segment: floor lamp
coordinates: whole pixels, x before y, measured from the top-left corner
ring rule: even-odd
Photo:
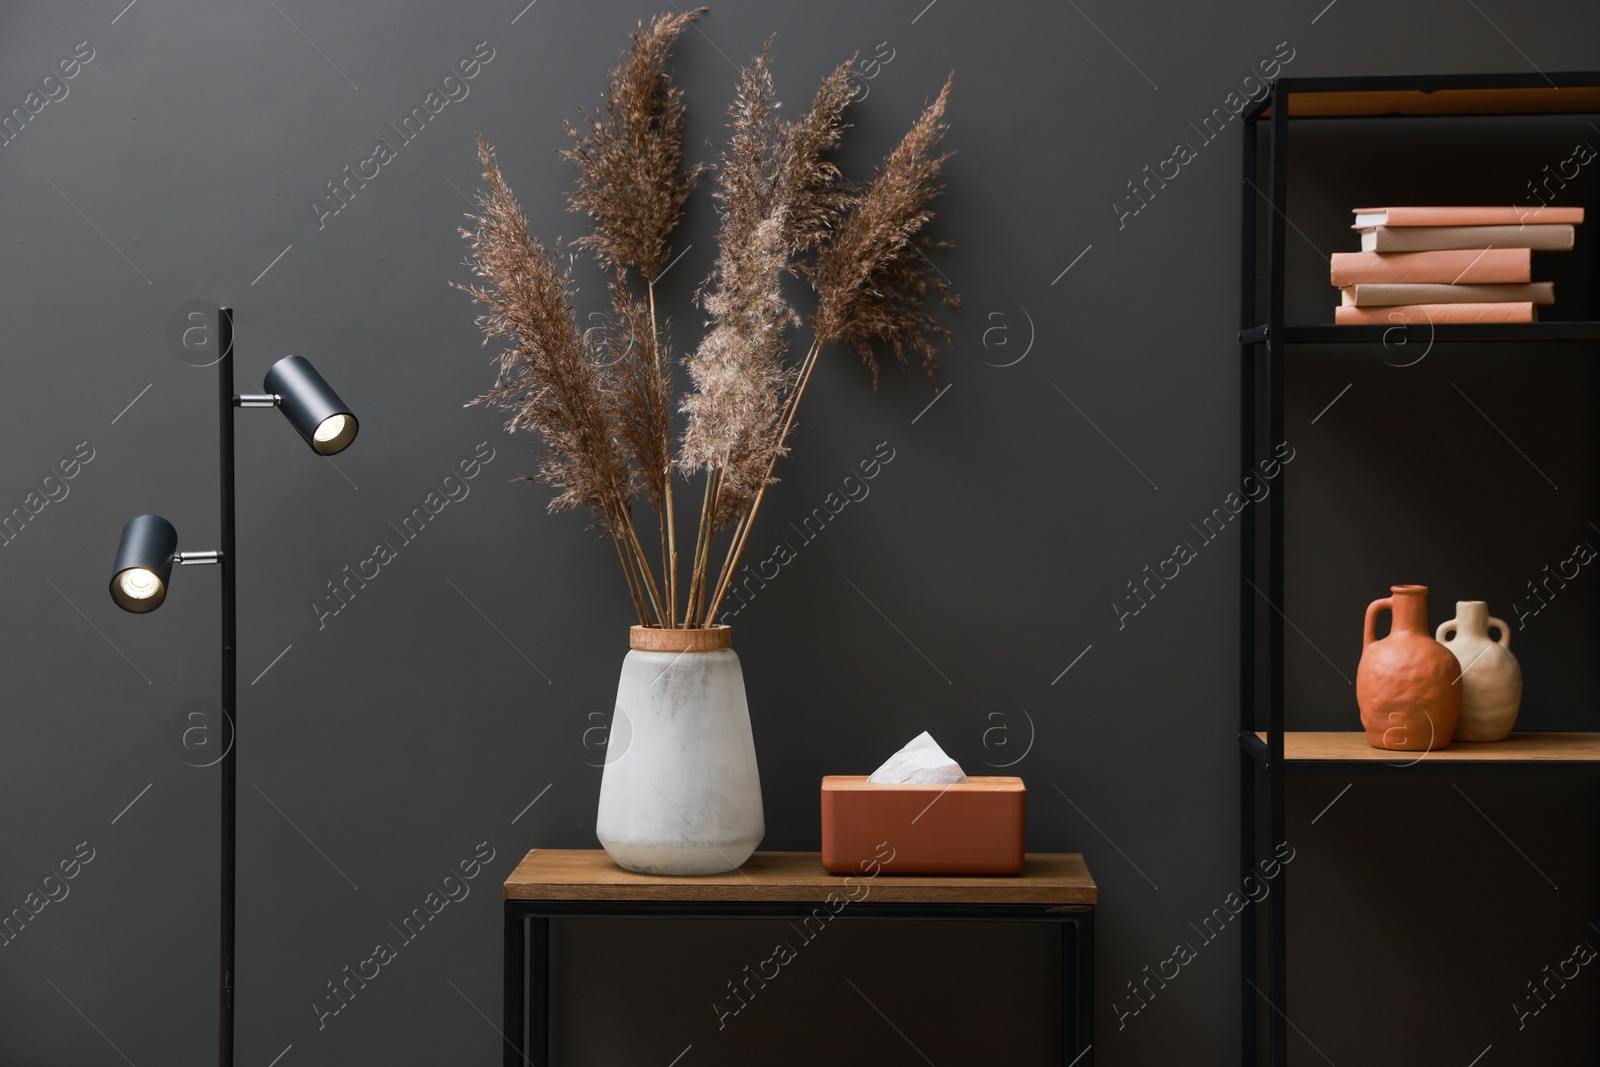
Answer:
[[[273,364],[263,380],[264,394],[233,393],[233,309],[220,307],[217,314],[220,493],[220,549],[204,551],[178,552],[178,534],[171,523],[154,513],[134,517],[123,528],[110,585],[111,597],[118,606],[135,614],[153,611],[164,602],[173,565],[218,564],[221,576],[221,708],[230,729],[228,748],[221,760],[221,877],[218,1063],[223,1067],[233,1065],[235,908],[237,700],[234,409],[278,407],[315,452],[326,457],[342,452],[355,438],[358,427],[356,418],[308,361],[292,354]]]

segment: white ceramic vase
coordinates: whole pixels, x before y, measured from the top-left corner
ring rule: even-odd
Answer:
[[[706,875],[734,870],[751,856],[765,833],[758,769],[740,664],[726,625],[702,630],[665,630],[634,626],[622,670],[603,772],[596,828],[597,837],[614,862],[626,870],[659,875]]]
[[[1456,604],[1456,617],[1440,625],[1435,637],[1452,652],[1461,666],[1462,708],[1453,740],[1471,742],[1489,742],[1503,740],[1511,731],[1519,712],[1522,692],[1522,677],[1519,663],[1509,648],[1509,629],[1502,620],[1489,616],[1486,601],[1463,601]],[[1498,642],[1490,637],[1490,627],[1499,628]]]

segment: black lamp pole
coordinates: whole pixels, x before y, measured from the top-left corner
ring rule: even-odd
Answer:
[[[278,407],[315,452],[326,457],[342,451],[356,437],[358,421],[307,360],[290,354],[271,366],[264,379],[264,394],[234,394],[233,309],[219,308],[217,321],[220,496],[220,550],[180,553],[177,532],[166,519],[148,513],[127,522],[120,541],[111,582],[111,597],[122,609],[136,613],[152,612],[164,602],[173,565],[220,564],[221,708],[228,727],[228,746],[221,758],[219,1015],[218,1030],[218,1062],[221,1067],[232,1067],[234,1060],[237,751],[238,747],[237,698],[235,487],[234,409],[238,407]]]
[[[221,706],[228,729],[228,747],[221,761],[220,926],[218,1058],[219,1067],[233,1067],[234,1000],[236,817],[236,759],[238,744],[236,619],[234,405],[239,402],[233,391],[233,308],[224,307],[218,310],[218,384],[221,574]]]

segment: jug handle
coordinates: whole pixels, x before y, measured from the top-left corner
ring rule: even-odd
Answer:
[[[1448,643],[1446,636],[1447,632],[1458,631],[1458,620],[1452,619],[1443,623],[1437,628],[1435,638],[1440,643]]]
[[[1509,629],[1504,621],[1491,616],[1488,620],[1488,627],[1493,628],[1497,627],[1500,631],[1500,637],[1497,643],[1503,648],[1509,651],[1510,644]]]
[[[1377,616],[1383,610],[1392,610],[1393,597],[1387,597],[1373,601],[1366,610],[1364,623],[1363,644],[1363,650],[1375,640],[1375,628]]]

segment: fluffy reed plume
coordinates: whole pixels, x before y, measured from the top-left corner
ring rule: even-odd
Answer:
[[[580,333],[572,310],[570,276],[560,268],[558,257],[531,234],[521,206],[500,172],[491,147],[479,136],[478,151],[487,192],[479,193],[475,228],[460,230],[472,245],[467,264],[487,285],[454,284],[489,309],[475,320],[486,337],[512,342],[497,358],[498,372],[493,389],[471,403],[485,403],[511,411],[507,431],[532,430],[542,437],[547,447],[536,475],[527,478],[559,489],[549,506],[551,512],[587,506],[623,553],[638,550],[626,503],[632,492],[633,475],[619,446],[613,416],[617,405],[599,364]],[[637,564],[623,558],[636,608],[644,622],[648,572],[638,575]]]
[[[670,234],[677,224],[689,194],[704,168],[700,165],[680,168],[685,111],[682,91],[673,85],[664,63],[678,36],[705,8],[658,17],[632,34],[630,47],[621,64],[610,74],[604,100],[604,115],[582,112],[582,132],[569,121],[564,124],[575,146],[559,153],[578,167],[580,184],[568,195],[573,210],[589,213],[595,230],[573,244],[592,251],[605,267],[634,266],[652,281],[667,263]]]
[[[624,274],[619,268],[611,281],[610,293],[613,307],[601,334],[613,380],[612,384],[613,418],[618,434],[633,457],[649,502],[659,513],[663,508],[672,462],[669,433],[671,402],[670,386],[663,369],[669,362],[657,346],[657,336],[651,325],[648,307],[629,292]]]
[[[812,326],[819,346],[839,341],[855,350],[872,371],[875,383],[880,371],[873,344],[889,343],[899,364],[906,365],[908,351],[918,353],[931,379],[936,373],[937,361],[932,338],[950,339],[950,334],[922,305],[929,289],[936,291],[948,307],[959,309],[959,301],[923,251],[944,244],[930,240],[920,232],[933,215],[929,202],[940,193],[939,171],[948,154],[937,153],[946,127],[942,120],[951,87],[949,79],[888,158],[879,166],[871,183],[852,198],[833,238],[822,245],[815,260],[804,268],[817,293],[818,303]]]
[[[687,364],[695,389],[681,404],[688,421],[678,465],[687,473],[714,471],[718,483],[710,510],[711,533],[739,515],[765,482],[782,403],[792,377],[782,361],[787,348],[786,327],[798,321],[782,296],[780,282],[789,257],[786,205],[776,199],[779,137],[771,79],[764,52],[743,70],[730,115],[731,138],[722,154],[716,196],[721,217],[718,260],[700,299],[711,320],[711,328]]]
[[[786,232],[791,257],[818,249],[848,205],[848,194],[839,168],[828,156],[837,146],[847,125],[843,120],[844,110],[855,94],[849,75],[857,60],[854,55],[827,76],[818,89],[811,109],[798,120],[784,125],[778,153],[775,200],[787,205]]]
[[[716,286],[702,300],[715,323],[687,364],[696,389],[681,405],[689,419],[679,464],[688,471],[706,470],[720,473],[712,519],[712,532],[737,518],[766,482],[783,400],[793,377],[782,361],[786,346],[785,328],[795,318],[782,298],[779,285],[785,263],[783,230],[784,216],[781,210],[758,223],[754,231],[735,245],[725,243]]]
[[[708,588],[712,543],[718,530],[739,518],[770,477],[780,410],[792,376],[782,360],[787,347],[786,327],[798,321],[782,296],[781,279],[788,262],[785,205],[776,200],[779,129],[766,48],[741,72],[729,114],[730,142],[722,149],[715,194],[721,219],[716,266],[702,287],[700,302],[709,315],[711,328],[687,363],[695,389],[680,405],[687,419],[678,465],[687,475],[704,470],[707,476],[687,599],[686,626],[696,619]]]
[[[613,502],[621,496],[628,478],[610,421],[611,402],[600,372],[579,331],[570,302],[570,279],[554,255],[530,232],[520,204],[502,176],[491,148],[480,136],[478,146],[487,191],[478,195],[477,227],[460,231],[472,242],[468,264],[488,285],[456,285],[490,309],[476,320],[488,339],[507,339],[513,343],[497,357],[498,375],[494,388],[472,403],[486,403],[512,411],[507,430],[532,429],[544,437],[548,450],[536,479],[561,489],[550,505],[552,512],[586,505],[609,525]]]

